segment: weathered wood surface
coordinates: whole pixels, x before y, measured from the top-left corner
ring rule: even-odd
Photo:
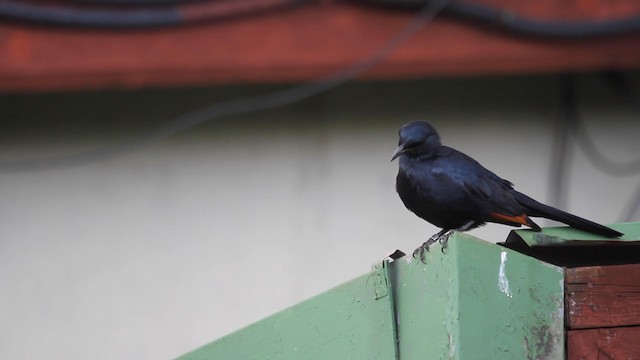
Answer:
[[[622,359],[627,360],[640,359],[640,327],[624,327],[622,328],[611,328],[576,330],[572,330],[568,331],[567,342],[567,360],[588,360],[611,359]]]
[[[640,325],[640,264],[632,264],[631,265],[601,266],[571,268],[566,270],[565,277],[567,326],[572,329]],[[640,343],[640,336],[635,342]]]

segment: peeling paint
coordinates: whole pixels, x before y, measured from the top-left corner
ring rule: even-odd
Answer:
[[[449,356],[450,359],[455,359],[456,347],[454,343],[454,340],[450,333],[447,333],[448,338]]]
[[[547,246],[563,244],[567,242],[567,240],[563,238],[543,233],[537,233],[533,236],[534,244],[535,246],[542,245]]]
[[[501,261],[500,263],[498,275],[498,286],[501,292],[505,294],[509,297],[513,297],[509,286],[509,282],[505,272],[505,267],[507,260],[507,252],[503,250],[500,254]]]

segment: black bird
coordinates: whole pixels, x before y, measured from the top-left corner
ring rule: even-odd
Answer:
[[[399,132],[399,144],[393,155],[391,160],[399,158],[399,170],[396,181],[396,189],[405,206],[421,218],[443,229],[414,251],[414,257],[419,254],[424,261],[424,250],[428,251],[430,245],[439,240],[445,248],[448,237],[455,231],[464,231],[478,227],[490,222],[514,226],[526,225],[535,231],[541,231],[540,227],[529,217],[542,217],[562,222],[574,228],[609,238],[623,236],[620,232],[541,203],[513,189],[513,184],[501,178],[485,168],[472,158],[457,150],[441,145],[440,137],[434,127],[426,121],[414,121],[403,126]]]

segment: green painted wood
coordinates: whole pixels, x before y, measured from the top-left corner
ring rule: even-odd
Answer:
[[[459,291],[461,320],[460,325],[460,354],[466,359],[562,359],[564,354],[564,272],[561,268],[496,245],[474,239],[460,243],[458,254],[460,285]]]
[[[536,232],[529,230],[513,230],[528,246],[585,246],[608,245],[628,245],[637,246],[640,241],[640,222],[623,223],[606,225],[621,232],[625,235],[617,239],[605,239],[601,236],[593,234],[565,226],[544,228],[541,232]]]
[[[563,312],[564,278],[562,269],[503,247],[463,234],[455,233],[446,252],[442,253],[439,246],[434,246],[423,263],[408,256],[374,267],[374,271],[186,354],[180,359],[246,359],[265,360],[314,359],[391,360],[399,358],[405,360],[470,359],[560,359],[564,357]]]
[[[394,285],[399,321],[398,329],[401,360],[435,359],[560,359],[564,357],[563,312],[563,269],[494,244],[457,232],[449,241],[449,245],[444,255],[436,245],[427,255],[425,264],[415,260],[394,262],[394,269],[400,281]]]
[[[212,359],[237,360],[320,359],[387,360],[395,359],[392,313],[392,308],[386,286],[386,281],[379,269],[371,274],[359,277],[324,293],[253,324],[182,356],[181,360]]]

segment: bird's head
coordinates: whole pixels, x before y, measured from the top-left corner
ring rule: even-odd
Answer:
[[[403,126],[399,131],[399,144],[392,156],[391,161],[403,155],[414,156],[426,155],[441,145],[440,137],[434,127],[429,123],[425,121],[414,121]]]

